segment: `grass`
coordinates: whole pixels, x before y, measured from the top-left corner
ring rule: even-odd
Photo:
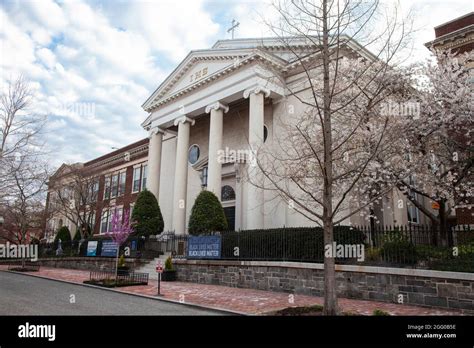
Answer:
[[[373,311],[373,315],[376,316],[390,316],[390,313],[387,312],[380,309],[376,309]]]

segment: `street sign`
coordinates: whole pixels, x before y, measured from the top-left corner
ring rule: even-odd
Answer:
[[[156,271],[158,274],[158,284],[157,288],[158,292],[157,295],[160,296],[161,296],[160,290],[161,276],[162,272],[163,274],[163,268],[161,262],[162,261],[158,261],[156,267]]]
[[[162,272],[163,274],[163,269],[162,265],[160,261],[158,261],[156,265],[156,272],[161,274]]]

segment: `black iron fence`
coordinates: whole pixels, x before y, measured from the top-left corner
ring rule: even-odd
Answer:
[[[218,233],[221,237],[221,259],[228,260],[252,260],[314,262],[320,263],[324,261],[325,256],[334,256],[336,263],[345,264],[373,265],[391,267],[405,267],[474,272],[474,231],[468,226],[459,226],[451,231],[454,243],[452,247],[442,243],[443,239],[440,232],[437,228],[426,225],[416,226],[379,226],[375,228],[351,226],[334,226],[334,242],[332,246],[325,246],[322,228],[287,228],[260,230],[233,231]],[[178,246],[181,242],[179,255],[187,254],[187,236],[176,236],[169,233],[166,238],[167,251],[178,254]]]
[[[402,267],[411,267],[474,272],[474,230],[469,226],[458,226],[449,231],[450,239],[437,228],[427,225],[411,225],[407,226],[338,226],[334,227],[334,245],[329,248],[324,245],[323,229],[319,227],[285,228],[258,230],[230,231],[218,233],[221,237],[221,260],[250,260],[316,262],[323,262],[327,252],[332,253],[338,263]],[[188,236],[168,232],[160,234],[157,238],[151,238],[146,241],[140,238],[131,239],[122,247],[129,246],[135,253],[132,257],[148,256],[152,258],[164,253],[169,253],[175,258],[185,258],[188,250]],[[62,243],[62,256],[86,256],[87,243],[73,242]],[[40,245],[40,257],[57,256],[57,244]],[[100,241],[98,241],[96,256],[100,256]]]
[[[123,285],[148,285],[149,273],[127,272],[120,272],[116,275],[115,271],[90,271],[90,283],[102,283],[106,284],[109,283],[113,283]]]

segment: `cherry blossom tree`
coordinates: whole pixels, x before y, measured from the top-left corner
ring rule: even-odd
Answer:
[[[106,233],[106,236],[111,238],[114,243],[116,244],[117,248],[115,270],[115,279],[117,283],[118,268],[118,264],[119,252],[120,248],[123,244],[133,232],[133,229],[130,224],[129,217],[129,211],[124,211],[123,222],[122,217],[115,208],[112,214],[112,218],[111,222],[112,226],[110,231]]]
[[[473,191],[474,135],[474,73],[472,66],[474,59],[474,51],[458,55],[450,52],[438,52],[434,60],[414,68],[413,75],[417,77],[415,96],[420,105],[420,115],[412,124],[405,135],[408,147],[407,156],[402,157],[398,165],[399,170],[395,174],[398,178],[397,186],[405,194],[409,201],[431,220],[432,224],[439,227],[444,244],[452,245],[452,236],[447,226],[447,218],[451,211],[457,207],[472,204]],[[425,197],[439,204],[438,215],[434,213],[419,202],[416,195]],[[406,174],[407,169],[411,174],[408,179]]]

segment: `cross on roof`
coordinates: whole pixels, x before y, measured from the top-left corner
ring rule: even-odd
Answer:
[[[237,23],[235,19],[233,19],[232,22],[231,27],[227,30],[228,34],[230,32],[232,32],[232,39],[234,39],[234,33],[235,29],[241,24],[238,22]]]

